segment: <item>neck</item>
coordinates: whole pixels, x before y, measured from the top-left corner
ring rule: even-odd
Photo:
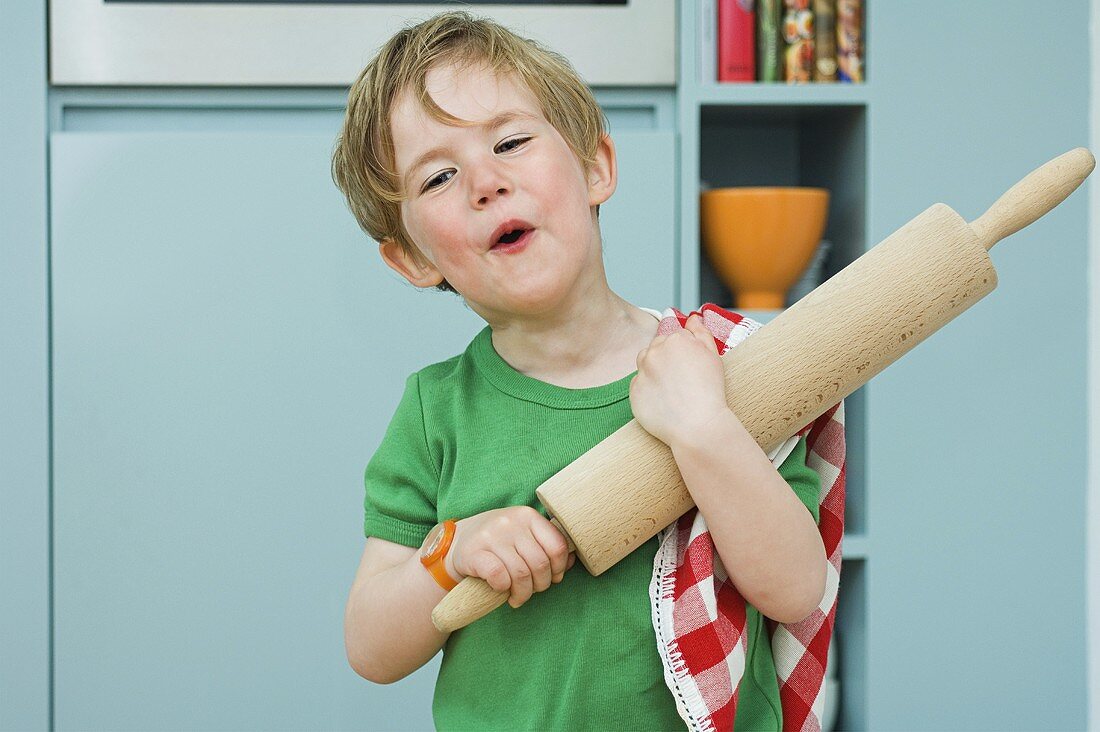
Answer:
[[[519,372],[552,383],[608,383],[636,370],[636,354],[655,336],[657,321],[652,315],[634,306],[605,287],[599,296],[578,297],[573,302],[537,318],[513,318],[491,323],[493,347],[501,357]]]

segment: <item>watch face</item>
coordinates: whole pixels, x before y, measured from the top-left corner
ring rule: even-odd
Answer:
[[[421,557],[426,558],[436,552],[438,548],[443,535],[443,525],[438,523],[430,532],[426,538],[424,547],[421,553]]]

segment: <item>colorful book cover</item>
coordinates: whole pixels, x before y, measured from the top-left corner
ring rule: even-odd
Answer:
[[[839,82],[857,83],[864,81],[863,21],[862,16],[863,0],[837,0],[837,60]]]
[[[723,82],[752,82],[755,78],[755,23],[754,0],[718,0],[718,81]]]
[[[815,36],[815,59],[813,77],[813,81],[827,83],[837,81],[836,24],[836,0],[814,0],[813,5]]]
[[[784,0],[785,12],[783,22],[784,56],[784,80],[790,83],[809,83],[812,79],[814,60],[814,23],[813,12],[810,6],[811,0]]]
[[[756,48],[757,68],[757,80],[764,82],[777,82],[783,79],[783,64],[781,27],[782,15],[782,0],[757,0],[756,8],[757,20]]]

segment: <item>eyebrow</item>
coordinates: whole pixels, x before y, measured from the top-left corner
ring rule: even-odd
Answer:
[[[483,123],[474,126],[492,131],[516,119],[536,120],[535,116],[520,110],[507,110],[500,113]],[[444,155],[450,150],[443,145],[434,147],[420,155],[416,159],[408,169],[404,177],[406,189],[410,186],[412,176],[419,168],[433,158]]]

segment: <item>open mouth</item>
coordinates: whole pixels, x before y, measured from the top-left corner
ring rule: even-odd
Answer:
[[[511,244],[516,242],[522,235],[526,233],[527,229],[515,229],[501,236],[497,243],[500,244]]]
[[[520,248],[530,237],[532,229],[528,229],[518,228],[510,231],[500,236],[493,248],[495,250],[510,250]]]

